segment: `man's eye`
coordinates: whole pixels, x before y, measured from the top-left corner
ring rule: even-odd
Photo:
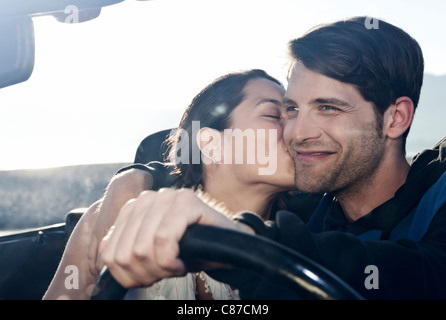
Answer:
[[[285,110],[286,110],[287,117],[292,117],[297,115],[299,110],[296,106],[286,106]]]
[[[340,111],[340,109],[336,107],[328,105],[322,105],[318,108],[320,108],[320,110],[325,111]]]

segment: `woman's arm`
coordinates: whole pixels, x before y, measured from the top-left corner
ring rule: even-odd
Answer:
[[[100,200],[89,208],[83,215],[74,229],[69,239],[60,263],[53,279],[48,289],[43,298],[47,300],[65,299],[89,299],[95,280],[89,271],[87,257],[87,253],[92,226],[100,204]]]
[[[137,197],[141,192],[152,188],[153,184],[153,178],[150,172],[136,169],[130,169],[115,176],[111,181],[103,198],[91,206],[83,215],[74,229],[65,249],[62,259],[53,279],[43,299],[89,299],[93,288],[94,283],[103,265],[97,260],[98,250],[98,245],[109,229],[114,223],[117,215],[122,206],[130,199]],[[77,281],[78,287],[65,284],[69,280]],[[70,266],[71,273],[66,273],[66,268]],[[77,279],[73,278],[78,274]]]

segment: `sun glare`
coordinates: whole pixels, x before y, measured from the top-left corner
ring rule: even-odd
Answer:
[[[132,161],[137,145],[150,133],[177,126],[183,111],[196,93],[211,81],[224,73],[251,68],[262,68],[285,84],[287,57],[286,46],[288,41],[302,34],[314,25],[348,16],[370,13],[379,15],[401,26],[418,39],[425,51],[426,71],[436,74],[446,74],[446,66],[443,58],[446,53],[445,43],[437,41],[432,31],[439,28],[437,24],[443,24],[438,11],[430,7],[424,9],[432,15],[431,20],[419,15],[420,3],[378,1],[368,4],[347,0],[334,4],[328,1],[305,2],[285,0],[272,1],[244,0],[207,1],[164,0],[160,1],[126,1],[103,9],[99,18],[78,24],[63,24],[50,16],[34,18],[36,53],[34,72],[27,82],[1,89],[0,100],[2,111],[0,119],[1,151],[0,170],[67,165],[83,163],[120,162]],[[406,7],[404,16],[395,8],[403,3]]]

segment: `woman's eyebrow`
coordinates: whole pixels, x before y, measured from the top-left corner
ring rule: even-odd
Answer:
[[[255,107],[264,103],[272,103],[278,106],[281,106],[282,104],[282,102],[278,100],[269,98],[264,98],[262,99],[255,104]]]

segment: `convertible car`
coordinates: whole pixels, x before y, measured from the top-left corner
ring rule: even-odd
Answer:
[[[0,299],[41,299],[44,292],[49,283],[60,260],[67,238],[81,214],[82,210],[72,210],[67,216],[66,223],[63,222],[38,228],[29,228],[12,232],[2,231],[0,239]],[[2,31],[0,37],[0,88],[11,86],[28,80],[34,70],[35,56],[35,42],[33,18],[46,15],[53,16],[60,21],[65,22],[73,12],[66,9],[77,8],[76,17],[80,22],[92,19],[99,15],[102,7],[118,3],[123,0],[87,0],[83,1],[45,0],[40,1],[22,0],[1,0],[0,5],[0,27]]]
[[[285,286],[290,288],[304,298],[313,299],[361,299],[363,298],[339,278],[323,267],[292,251],[267,239],[213,227],[194,226],[189,228],[181,242],[181,257],[190,264],[198,260],[221,262],[240,269],[250,270],[280,282]],[[0,299],[29,300],[41,299],[49,285],[59,263],[67,240],[86,208],[76,208],[67,213],[65,222],[32,229],[10,232],[0,237]],[[162,143],[169,134],[170,129],[150,135],[142,141],[137,150],[135,158],[135,163],[146,163],[152,161],[161,161],[167,147]],[[126,292],[105,268],[98,280],[92,298],[94,300],[108,300],[123,299]],[[283,199],[288,206],[298,212],[310,212],[317,204],[320,196],[308,195],[293,192]]]
[[[191,226],[181,241],[181,258],[191,263],[196,260],[205,260],[225,263],[241,269],[252,270],[277,281],[290,288],[306,299],[361,299],[363,298],[339,278],[323,267],[284,247],[263,238],[213,227]],[[85,209],[71,210],[67,215],[66,222],[39,228],[17,232],[0,237],[0,268],[1,272],[0,285],[0,299],[28,300],[41,299],[53,276],[61,257],[67,240],[77,222]],[[99,278],[92,297],[93,300],[106,300],[123,299],[126,291],[113,278],[105,268]]]
[[[188,263],[193,263],[197,260],[205,260],[225,263],[239,269],[250,270],[281,284],[291,290],[295,290],[298,296],[305,299],[362,299],[362,297],[338,277],[323,267],[303,256],[267,239],[212,227],[192,226],[187,231],[180,244],[180,256]],[[10,231],[0,231],[0,300],[38,300],[42,298],[51,281],[62,256],[67,240],[86,208],[81,207],[68,207],[62,213],[65,217],[64,221],[49,225]],[[96,19],[104,7],[120,5],[121,0],[0,0],[0,30],[8,32],[0,32],[0,88],[12,86],[28,80],[33,72],[36,55],[33,17],[52,16],[62,23],[81,22]],[[162,161],[162,155],[166,152],[163,142],[171,130],[166,129],[150,135],[142,141],[136,151],[134,163],[146,163],[153,160]],[[96,284],[92,299],[123,299],[126,292],[113,278],[105,268]],[[296,212],[311,213],[321,197],[303,194],[297,192],[290,192],[287,207]],[[307,215],[303,214],[302,218],[307,219]]]
[[[325,269],[285,248],[259,238],[240,234],[233,234],[223,230],[209,228],[193,227],[186,234],[182,242],[181,256],[187,261],[201,259],[225,262],[239,268],[255,270],[266,276],[275,277],[285,285],[295,287],[308,293],[311,297],[319,299],[344,298],[361,298],[338,278]],[[28,299],[41,299],[55,272],[67,241],[76,224],[86,208],[67,208],[65,221],[50,225],[11,231],[2,231],[0,238],[0,299]],[[38,1],[24,0],[0,0],[0,29],[9,31],[0,33],[0,88],[11,86],[28,80],[33,72],[35,60],[35,43],[33,17],[52,16],[61,22],[70,23],[75,19],[80,22],[96,19],[100,14],[103,7],[117,4],[124,0],[42,0]],[[163,130],[144,139],[139,146],[136,153],[135,162],[144,163],[154,160],[161,160],[161,156],[165,151],[162,142],[171,130]],[[98,282],[93,299],[121,299],[125,291],[115,282],[105,270]],[[302,195],[302,197],[293,197],[293,205],[315,205],[315,200]]]

